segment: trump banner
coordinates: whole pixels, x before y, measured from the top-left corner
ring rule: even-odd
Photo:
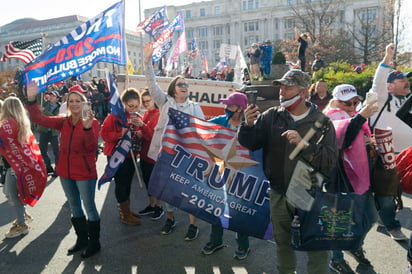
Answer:
[[[205,121],[173,109],[169,109],[169,121],[164,134],[162,149],[151,176],[149,186],[149,193],[157,198],[181,209],[209,223],[222,226],[223,228],[264,239],[271,239],[272,235],[269,210],[269,183],[263,174],[261,165],[258,161],[261,157],[261,153],[254,153],[239,145],[235,131],[213,123]]]
[[[45,91],[48,85],[85,72],[92,68],[98,62],[107,62],[125,66],[127,57],[125,49],[124,28],[124,3],[122,1],[115,4],[92,19],[86,22],[52,45],[44,52],[25,67],[24,76],[25,83],[35,81],[39,87],[39,92]]]
[[[17,137],[19,129],[17,122],[13,119],[4,119],[1,124],[0,131],[0,153],[7,161],[15,174],[19,197],[23,205],[26,204],[33,206],[37,203],[43,193],[47,183],[47,175],[45,165],[42,158],[39,147],[33,134],[30,135],[28,142],[23,144],[17,141]]]

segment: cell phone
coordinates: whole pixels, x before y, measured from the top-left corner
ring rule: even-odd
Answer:
[[[370,91],[366,93],[365,105],[366,104],[368,104],[373,101],[377,100],[377,93],[373,92],[374,91]],[[374,105],[377,106],[377,102],[376,101]]]
[[[256,90],[250,90],[245,92],[247,96],[249,106],[250,105],[256,105],[256,100],[258,91]]]
[[[91,110],[91,103],[89,102],[83,102],[82,111],[82,119],[88,119],[90,110]]]

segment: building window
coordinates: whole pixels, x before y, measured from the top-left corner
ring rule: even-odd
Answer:
[[[199,37],[207,37],[208,35],[208,29],[206,28],[199,28],[198,31]]]
[[[259,29],[259,23],[255,21],[253,22],[245,22],[244,25],[244,32],[251,32],[258,31]]]
[[[220,40],[213,40],[213,49],[220,49],[221,43],[222,45],[222,40],[218,39]]]
[[[257,43],[259,40],[259,36],[255,36],[251,35],[253,36],[245,36],[244,41],[244,46],[245,48],[250,47],[253,43]]]
[[[185,17],[187,18],[191,18],[191,10],[186,10],[186,13],[185,11],[186,16]]]
[[[285,19],[284,24],[284,29],[292,29],[296,26],[295,25],[294,19],[290,18],[289,19]]]
[[[215,6],[214,9],[214,14],[216,15],[220,15],[221,14],[221,10],[220,6]]]
[[[200,17],[205,17],[206,16],[206,12],[205,8],[201,8],[200,11]]]
[[[223,35],[223,26],[221,25],[217,25],[219,26],[213,26],[212,31],[213,31],[213,35],[215,36],[219,36]]]
[[[194,30],[192,29],[186,29],[186,35],[187,39],[193,39],[194,37]]]
[[[242,3],[242,9],[245,10],[250,10],[259,9],[259,0],[243,0]]]
[[[208,41],[204,40],[201,40],[197,42],[198,46],[199,49],[202,50],[207,50],[208,48]]]
[[[293,4],[293,0],[285,0],[287,1],[287,5],[290,6],[294,5]]]

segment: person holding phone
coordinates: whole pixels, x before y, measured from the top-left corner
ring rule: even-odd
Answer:
[[[118,142],[130,129],[131,133],[132,147],[124,161],[119,167],[114,176],[115,186],[115,194],[118,205],[119,214],[122,222],[129,225],[140,225],[140,218],[139,214],[135,213],[130,210],[130,196],[135,167],[134,162],[141,149],[141,140],[142,134],[141,129],[138,124],[140,121],[141,117],[138,113],[141,101],[139,92],[134,88],[128,88],[122,93],[121,98],[126,114],[126,116],[128,123],[128,127],[121,127],[121,119],[110,113],[103,122],[100,134],[102,139],[106,142],[102,152],[107,156],[109,161],[112,156]]]
[[[94,117],[92,111],[90,110],[87,117],[82,118],[83,102],[86,102],[86,97],[81,93],[77,91],[71,91],[68,96],[67,103],[67,108],[68,116],[49,116],[43,115],[36,102],[36,96],[38,92],[38,86],[33,82],[28,85],[27,92],[27,97],[28,101],[26,105],[32,121],[40,125],[55,129],[60,131],[59,157],[55,169],[58,176],[60,176],[60,180],[71,210],[72,216],[71,220],[77,236],[76,244],[68,250],[68,255],[85,249],[80,256],[84,259],[97,253],[100,249],[100,217],[95,202],[95,193],[97,177],[96,162],[96,152],[98,144],[99,130],[99,123]],[[87,217],[87,222],[84,212],[85,210]]]

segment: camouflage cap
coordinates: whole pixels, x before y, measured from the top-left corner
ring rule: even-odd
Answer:
[[[281,79],[274,80],[271,84],[275,85],[300,86],[308,89],[311,84],[311,78],[309,74],[300,70],[296,69],[292,69],[287,72]]]

